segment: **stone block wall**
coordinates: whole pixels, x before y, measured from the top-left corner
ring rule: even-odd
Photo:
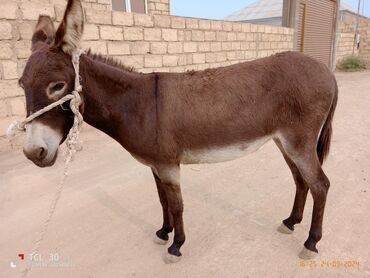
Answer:
[[[91,8],[97,10],[110,10],[112,9],[112,5],[111,0],[82,0],[84,8]],[[66,2],[66,0],[49,0],[52,2]]]
[[[107,10],[85,8],[85,30],[82,43],[83,47],[118,59],[128,66],[132,66],[138,70],[144,72],[160,71],[167,72],[183,72],[187,70],[200,70],[212,67],[224,66],[268,56],[274,53],[293,49],[293,30],[287,28],[191,18],[177,17],[165,15],[151,15],[126,13]],[[5,0],[0,11],[0,145],[4,138],[5,130],[9,123],[15,119],[25,115],[25,103],[22,89],[18,85],[18,79],[21,75],[27,60],[30,54],[31,38],[36,21],[40,13],[50,15],[55,21],[56,26],[62,19],[66,0],[34,0],[30,1],[10,0]],[[97,4],[104,0],[90,0]]]
[[[355,35],[356,23],[348,24],[343,24],[340,26],[340,30],[341,34],[338,42],[337,57],[337,61],[339,61],[345,57],[351,55],[353,50],[353,46]],[[359,24],[360,44],[360,48],[358,49],[355,48],[355,54],[357,54],[364,58],[370,65],[370,19],[362,19]]]
[[[360,29],[361,39],[360,48],[359,50],[360,54],[368,63],[370,66],[370,19],[366,19],[368,20],[362,20],[360,23]]]
[[[350,55],[352,55],[353,49],[353,45],[354,43],[355,33],[349,32],[347,33],[340,33],[340,36],[338,42],[337,51],[337,55],[336,57],[337,61],[341,61],[344,58]],[[355,53],[357,56],[358,52],[358,51],[355,47]]]
[[[119,12],[106,12],[98,14],[93,10],[86,10],[87,26],[84,36],[83,46],[113,57],[120,60],[125,64],[144,72],[158,71],[175,72],[181,72],[194,69],[199,70],[207,68],[228,65],[270,55],[277,52],[292,49],[293,45],[292,30],[285,28],[199,19],[158,15],[131,14]]]
[[[97,10],[111,10],[112,8],[112,0],[81,0],[84,7],[85,8],[91,8]],[[25,0],[22,2],[29,1],[27,2],[40,3],[40,1],[45,5],[49,4],[47,3],[48,1],[50,5],[56,5],[65,6],[67,2],[67,0],[38,0],[37,1],[33,0]],[[5,0],[7,1],[9,0]]]
[[[170,0],[149,0],[147,1],[148,7],[148,13],[151,14],[158,14],[169,15],[170,13]]]

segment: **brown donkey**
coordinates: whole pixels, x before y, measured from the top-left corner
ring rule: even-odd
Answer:
[[[296,184],[296,195],[292,211],[279,230],[283,232],[292,232],[295,225],[301,222],[307,194],[309,189],[314,199],[311,229],[301,256],[309,257],[318,252],[316,246],[322,235],[322,223],[329,182],[320,165],[328,153],[332,130],[332,120],[337,101],[337,87],[335,78],[326,66],[304,55],[293,52],[287,52],[250,62],[221,68],[183,73],[160,73],[144,74],[135,72],[112,60],[88,53],[81,56],[80,69],[83,103],[80,108],[86,122],[104,132],[117,141],[137,159],[152,169],[163,210],[163,226],[156,232],[157,242],[164,244],[169,240],[168,234],[174,230],[174,241],[168,249],[168,259],[174,262],[181,257],[180,249],[185,240],[183,217],[183,203],[180,188],[180,164],[213,163],[234,159],[256,150],[270,139],[275,141],[291,170]],[[56,33],[50,17],[41,16],[32,39],[32,52],[19,83],[24,88],[27,102],[27,115],[31,114],[67,94],[73,90],[75,74],[71,62],[71,53],[78,48],[83,31],[83,11],[79,0],[69,0],[63,20]],[[67,105],[52,110],[27,125],[24,152],[27,157],[40,167],[52,166],[56,158],[58,147],[64,140],[72,124],[73,116]]]

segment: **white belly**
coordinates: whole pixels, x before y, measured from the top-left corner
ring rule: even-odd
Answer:
[[[264,144],[272,138],[269,137],[265,137],[256,140],[252,142],[242,143],[235,144],[223,147],[217,148],[210,148],[195,150],[187,150],[183,151],[181,158],[181,164],[192,164],[211,163],[215,163],[228,161],[236,159],[244,156],[250,153],[257,151]]]

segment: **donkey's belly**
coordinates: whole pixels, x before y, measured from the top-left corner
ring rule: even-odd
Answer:
[[[244,156],[248,154],[256,151],[264,144],[272,138],[268,137],[263,137],[265,138],[260,138],[252,142],[243,143],[235,144],[230,145],[221,147],[213,147],[202,149],[187,150],[183,151],[181,158],[181,164],[192,164],[211,163],[215,163],[228,161],[236,159]]]

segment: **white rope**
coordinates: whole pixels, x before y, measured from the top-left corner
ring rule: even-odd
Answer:
[[[72,55],[72,62],[75,72],[74,91],[55,102],[34,113],[22,121],[15,121],[8,127],[7,134],[8,138],[11,139],[20,131],[25,131],[25,126],[33,120],[41,115],[70,100],[70,107],[74,115],[74,120],[73,125],[69,131],[66,140],[66,146],[64,170],[63,176],[58,185],[58,189],[53,200],[49,210],[48,215],[41,230],[38,240],[35,242],[31,253],[34,254],[38,252],[41,244],[46,234],[50,222],[54,213],[62,192],[68,173],[69,164],[77,150],[81,150],[82,146],[79,138],[80,128],[83,122],[83,117],[79,110],[79,106],[81,105],[81,101],[80,92],[82,91],[82,87],[80,83],[79,67],[80,61],[80,56],[85,52],[82,50],[77,50]],[[32,261],[23,271],[22,276],[23,278],[27,276],[32,267]]]

